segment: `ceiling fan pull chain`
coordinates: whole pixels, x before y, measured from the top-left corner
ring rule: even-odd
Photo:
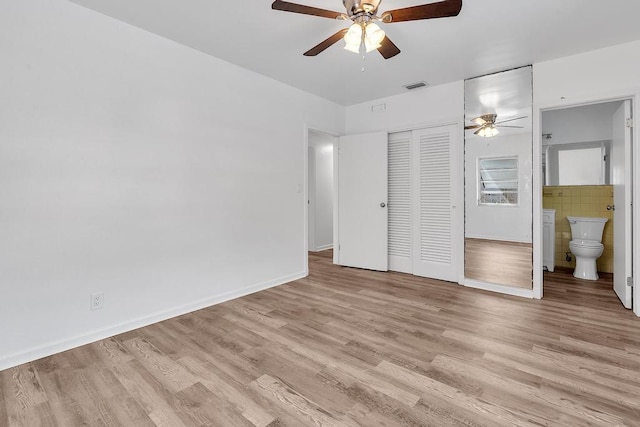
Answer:
[[[363,27],[362,36],[361,46],[360,48],[362,55],[362,60],[363,64],[362,65],[361,72],[365,72],[366,59],[366,55],[367,51],[366,52],[365,34],[365,30]]]

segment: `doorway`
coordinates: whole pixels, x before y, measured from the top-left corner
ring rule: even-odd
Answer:
[[[308,130],[308,137],[308,243],[308,252],[318,252],[333,249],[333,153],[336,137],[328,134],[313,130]]]
[[[628,278],[632,277],[631,180],[631,168],[632,130],[628,122],[631,117],[631,100],[619,100],[543,111],[541,124],[542,132],[542,145],[543,185],[542,189],[543,259],[543,281],[562,282],[568,287],[606,286],[615,292],[625,308],[632,309],[632,287],[628,285]],[[580,224],[604,223],[594,234],[577,236]],[[585,251],[576,242],[584,240],[584,245],[601,246],[601,250],[590,249]],[[589,270],[594,261],[588,259],[596,256],[594,269]]]

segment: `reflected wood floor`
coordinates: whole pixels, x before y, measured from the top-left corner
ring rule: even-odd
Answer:
[[[531,290],[533,286],[533,275],[532,268],[533,262],[532,243],[525,243],[469,238],[465,238],[465,267],[464,272],[465,278],[485,282]]]
[[[329,252],[310,255],[310,277],[30,363],[0,372],[0,426],[8,426],[284,426],[323,425],[329,426],[562,425],[640,425],[640,320],[621,307],[608,282],[581,282],[564,273],[545,274],[545,300],[535,301],[497,295],[442,282],[393,273],[382,273],[332,266]]]

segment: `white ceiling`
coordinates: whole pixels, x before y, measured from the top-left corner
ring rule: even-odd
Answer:
[[[382,28],[403,53],[386,61],[375,51],[366,56],[366,72],[361,72],[362,58],[343,49],[341,41],[316,57],[305,57],[301,54],[348,24],[343,21],[271,10],[271,0],[134,0],[71,0],[76,3],[272,78],[343,105],[350,105],[405,92],[403,85],[424,80],[433,86],[639,39],[640,27],[637,22],[640,11],[640,0],[464,0],[462,12],[458,17],[388,24]],[[338,11],[344,11],[341,0],[291,0],[302,4]],[[429,3],[429,0],[382,0],[380,11]]]

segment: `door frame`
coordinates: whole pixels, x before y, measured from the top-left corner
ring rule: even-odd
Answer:
[[[311,209],[311,202],[315,193],[315,173],[316,153],[315,149],[310,144],[307,148],[307,187],[307,216],[308,243],[307,248],[309,252],[313,246],[315,249],[315,227],[311,226],[315,223],[315,214],[314,209]],[[314,131],[309,130],[309,135]]]
[[[632,90],[608,97],[586,97],[568,102],[562,99],[555,103],[543,104],[535,104],[534,98],[533,115],[533,212],[533,286],[534,298],[539,299],[543,298],[543,249],[542,238],[543,232],[542,213],[542,113],[546,111],[557,110],[610,102],[631,101],[632,117],[633,126],[632,131],[632,145],[638,146],[638,120],[637,120],[639,92]],[[640,246],[636,239],[638,227],[640,223],[640,209],[632,209],[632,270],[634,278],[633,295],[633,312],[640,317],[640,287],[637,276],[640,272]],[[632,200],[640,200],[640,173],[632,173]],[[632,149],[632,170],[640,171],[640,149]]]
[[[309,204],[308,202],[310,194],[309,185],[309,136],[310,132],[321,133],[333,138],[337,138],[342,135],[326,130],[325,130],[320,127],[307,123],[305,123],[303,127],[303,148],[304,152],[303,171],[303,206],[304,212],[303,229],[303,263],[305,276],[309,276],[309,268],[308,264],[309,254]],[[335,152],[335,139],[334,141],[334,154]]]

